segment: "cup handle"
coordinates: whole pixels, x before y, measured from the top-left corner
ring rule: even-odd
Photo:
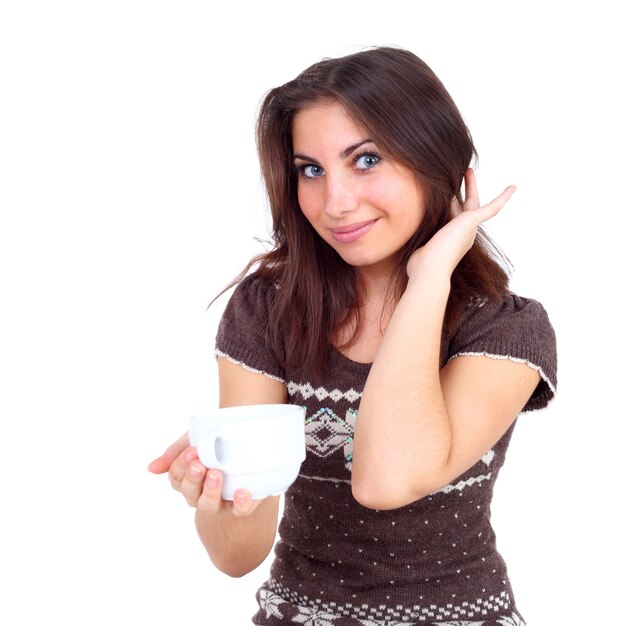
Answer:
[[[222,433],[216,431],[208,433],[204,433],[201,438],[196,441],[194,445],[197,447],[199,459],[206,468],[225,470],[224,466],[217,458],[215,451],[216,442]]]

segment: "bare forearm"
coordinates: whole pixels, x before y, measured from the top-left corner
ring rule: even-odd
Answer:
[[[199,535],[214,565],[223,572],[234,577],[240,577],[255,569],[268,555],[274,543],[278,519],[279,496],[273,496],[262,501],[251,515],[243,517],[236,516],[226,509],[217,515],[204,513],[197,509],[195,520]]]
[[[353,491],[358,500],[365,504],[372,503],[377,508],[395,508],[425,495],[449,456],[451,433],[439,377],[439,365],[442,325],[450,288],[449,276],[423,272],[412,278],[393,314],[367,380],[360,405],[354,440],[353,473]]]
[[[461,382],[458,375],[444,377],[447,393],[445,401],[439,369],[442,325],[450,289],[450,278],[457,265],[474,244],[479,225],[494,216],[509,200],[516,188],[510,186],[490,203],[480,206],[474,172],[470,167],[465,174],[465,200],[462,204],[454,197],[450,206],[451,220],[424,245],[414,252],[407,262],[408,286],[393,314],[365,386],[354,436],[353,467],[353,494],[363,504],[377,508],[397,508],[434,491],[477,461],[487,445],[492,445],[510,424],[532,389],[533,381],[515,386],[519,393],[487,394],[483,397]],[[474,407],[464,408],[468,397],[477,401],[488,418],[482,422],[487,432],[482,436],[476,434]],[[466,382],[480,380],[477,369],[457,366]],[[503,372],[513,380],[521,375],[519,370]],[[479,368],[481,373],[489,370],[482,364]],[[449,412],[447,404],[455,407]]]

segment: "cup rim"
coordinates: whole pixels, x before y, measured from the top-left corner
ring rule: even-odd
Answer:
[[[221,424],[236,423],[245,421],[248,422],[265,421],[271,419],[280,419],[291,415],[295,415],[300,412],[304,414],[305,406],[283,403],[281,404],[262,404],[240,405],[229,407],[221,407],[211,410],[194,414],[189,419],[190,423],[197,423],[206,420]],[[250,416],[250,410],[252,409],[258,414]]]

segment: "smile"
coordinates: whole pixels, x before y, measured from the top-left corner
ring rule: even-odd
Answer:
[[[330,229],[330,231],[334,239],[341,243],[351,243],[358,240],[368,232],[373,227],[377,220],[372,220],[368,221],[356,223],[347,226]]]

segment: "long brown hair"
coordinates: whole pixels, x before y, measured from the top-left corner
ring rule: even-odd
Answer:
[[[300,109],[315,102],[331,99],[340,103],[385,154],[413,170],[424,190],[425,216],[417,231],[401,250],[390,283],[390,296],[394,304],[407,286],[406,264],[411,254],[426,243],[450,218],[450,203],[455,196],[460,200],[462,177],[476,154],[471,136],[453,100],[431,69],[414,54],[402,49],[379,47],[336,59],[326,59],[310,67],[293,80],[268,92],[261,106],[257,123],[257,147],[273,220],[273,249],[254,258],[235,282],[256,266],[251,275],[279,284],[269,316],[268,336],[269,348],[283,359],[288,369],[311,368],[316,378],[323,373],[335,334],[345,323],[357,321],[353,342],[358,334],[359,309],[363,295],[356,271],[319,237],[300,210],[297,195],[297,172],[293,163],[292,120]],[[499,297],[508,287],[508,275],[496,258],[499,254],[485,234],[480,231],[475,243],[458,265],[451,278],[451,290],[444,322],[444,333],[452,331],[472,297]]]

